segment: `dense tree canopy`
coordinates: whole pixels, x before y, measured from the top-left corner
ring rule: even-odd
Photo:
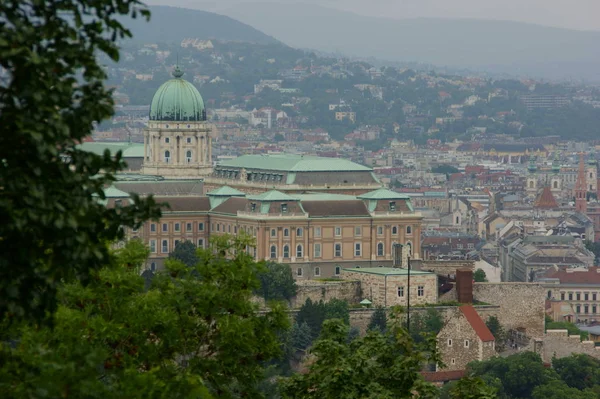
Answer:
[[[280,264],[272,262],[267,262],[262,272],[259,274],[260,286],[257,290],[256,293],[268,301],[274,300],[281,301],[281,300],[290,301],[296,294],[297,289],[295,280],[290,266],[286,264]]]
[[[119,56],[116,40],[130,35],[120,16],[149,16],[139,0],[94,0],[42,1],[5,0],[0,3],[0,66],[7,72],[0,85],[0,314],[8,314],[14,319],[22,317],[43,318],[56,308],[56,290],[61,280],[76,277],[85,282],[111,260],[106,243],[123,238],[123,226],[139,226],[142,219],[159,215],[151,200],[134,199],[135,205],[113,209],[105,208],[103,188],[114,179],[114,173],[124,166],[119,154],[114,159],[107,153],[101,156],[81,151],[75,145],[90,134],[94,125],[113,114],[112,94],[103,84],[105,73],[97,58],[100,52],[117,62]]]
[[[177,260],[189,267],[195,266],[198,261],[196,251],[196,247],[191,241],[187,240],[182,242],[177,243],[173,251],[168,255],[168,259],[172,259]]]

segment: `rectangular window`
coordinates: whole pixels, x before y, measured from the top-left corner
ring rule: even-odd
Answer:
[[[584,299],[585,301],[589,301],[589,295],[588,293],[584,293]]]
[[[321,227],[314,227],[314,236],[317,237],[321,237]]]
[[[150,252],[152,253],[156,253],[157,251],[156,244],[156,240],[150,240]]]
[[[361,236],[362,230],[361,226],[355,226],[355,233],[354,231],[355,236]]]
[[[394,201],[390,201],[389,204],[389,208],[390,212],[395,212],[396,208],[396,202]]]
[[[154,233],[155,231],[156,233],[156,225],[155,223],[151,223],[150,226],[150,231]]]
[[[563,291],[561,294],[561,300],[565,301],[563,300],[565,300],[565,294]]]
[[[204,222],[203,224],[202,222],[198,224],[198,230],[200,231],[204,231]]]
[[[217,231],[215,229],[215,225],[213,222],[211,225],[211,232]]]
[[[469,348],[469,344],[470,344],[469,340],[465,340],[464,342],[464,346],[465,348]]]
[[[589,313],[589,305],[584,305],[584,313],[587,314]]]
[[[340,243],[335,243],[334,246],[334,256],[337,257],[341,257],[342,255],[342,247]]]
[[[424,296],[424,286],[418,286],[418,296],[420,297]]]
[[[334,228],[335,232],[334,233],[336,237],[338,237],[342,235],[342,228],[340,227],[336,227]]]
[[[448,339],[448,347],[452,347],[452,339]]]
[[[163,223],[162,226],[162,232],[168,232],[168,225],[167,223]]]
[[[467,246],[468,249],[474,249],[474,244],[472,243],[468,243]]]
[[[355,243],[355,255],[356,257],[360,257],[361,255],[361,243]]]
[[[404,287],[402,286],[397,288],[397,293],[398,297],[404,297]]]
[[[220,232],[221,224],[219,223],[217,223],[216,228],[217,232]]]
[[[289,237],[289,229],[285,228],[284,231],[284,237]]]
[[[287,213],[288,209],[288,207],[286,203],[282,203],[281,206],[281,212],[283,213]]]
[[[198,248],[204,248],[204,239],[198,239]]]
[[[577,301],[581,300],[581,295],[578,291],[576,294],[576,297]]]
[[[457,244],[456,247],[458,249],[463,249],[463,244]]]
[[[321,257],[321,244],[319,243],[315,243],[314,246],[314,257]]]
[[[180,242],[180,240],[175,240],[174,243],[174,248],[176,248]]]
[[[592,305],[592,313],[595,314],[597,313],[597,305]]]
[[[571,301],[573,300],[573,293],[568,293],[568,300]]]
[[[383,235],[383,226],[378,226],[377,229],[377,234],[379,235]]]
[[[275,237],[277,236],[277,232],[276,229],[271,229],[271,237]]]
[[[581,313],[581,305],[576,305],[576,313],[579,314]]]
[[[592,300],[595,301],[597,300],[597,295],[598,294],[594,293],[592,295]]]
[[[168,248],[169,248],[168,244],[168,240],[162,240],[161,251],[163,253],[168,253]]]
[[[315,267],[314,271],[314,275],[316,276],[320,276],[320,267]]]
[[[186,231],[188,232],[192,232],[193,230],[193,224],[191,223],[186,223]]]
[[[297,228],[296,235],[298,237],[302,237],[303,235],[303,228]]]
[[[175,223],[174,226],[174,231],[176,232],[180,232],[181,228],[181,227],[180,223]]]

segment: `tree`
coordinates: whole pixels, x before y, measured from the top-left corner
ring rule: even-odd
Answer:
[[[591,388],[596,385],[600,385],[600,360],[591,357],[591,356],[584,354],[574,354],[570,356],[558,359],[557,357],[552,360],[552,365],[562,380],[570,387],[582,390],[587,388]]]
[[[564,321],[560,322],[548,321],[546,319],[545,326],[545,330],[552,329],[566,329],[570,335],[580,335],[581,340],[587,340],[589,336],[588,332],[580,330],[574,323]]]
[[[431,171],[433,173],[438,173],[448,175],[460,172],[457,168],[450,165],[443,164],[432,168]]]
[[[99,155],[82,151],[76,145],[90,134],[94,125],[111,116],[113,112],[112,92],[102,85],[106,75],[97,58],[102,53],[115,62],[119,57],[117,40],[131,35],[122,23],[122,16],[150,16],[139,0],[68,0],[59,2],[4,0],[0,5],[0,65],[7,73],[0,82],[0,264],[0,314],[7,315],[13,320],[24,318],[47,321],[57,305],[56,293],[61,281],[76,277],[85,283],[102,267],[110,262],[110,252],[106,243],[122,239],[124,235],[123,226],[139,227],[144,219],[160,216],[151,199],[142,200],[133,195],[133,205],[116,208],[104,207],[104,188],[114,180],[114,174],[125,166],[120,153]]]
[[[507,334],[496,316],[491,316],[486,320],[486,325],[494,337],[496,342],[495,341],[495,345],[496,351],[500,352],[504,350],[505,342],[507,338]]]
[[[350,325],[349,316],[349,310],[347,302],[339,299],[333,299],[326,303],[322,301],[313,302],[309,297],[300,309],[295,320],[297,324],[305,323],[309,326],[312,332],[313,339],[317,338],[321,332],[322,326],[325,320],[334,319],[340,319],[345,325]]]
[[[60,303],[54,317],[54,329],[31,323],[15,323],[9,328],[1,328],[3,344],[0,354],[0,391],[11,398],[48,397],[98,398],[115,397],[142,398],[167,396],[178,398],[188,397],[209,398],[259,397],[258,386],[264,375],[264,363],[280,354],[279,336],[287,329],[289,322],[283,306],[274,305],[267,313],[260,313],[251,300],[253,289],[258,286],[257,273],[260,267],[244,250],[251,242],[250,238],[219,237],[213,241],[217,252],[203,251],[198,263],[193,269],[174,259],[166,262],[167,273],[158,274],[149,290],[145,291],[143,279],[134,267],[135,259],[120,258],[120,263],[107,266],[93,273],[91,284],[85,286],[75,279],[59,287]]]
[[[368,331],[376,329],[383,333],[386,331],[387,322],[387,318],[385,309],[381,307],[377,307],[373,313],[367,328]]]
[[[412,312],[410,319],[410,333],[413,340],[418,343],[426,340],[428,336],[436,336],[440,332],[444,325],[444,320],[440,312],[435,309],[430,308],[423,312]]]
[[[552,381],[547,384],[541,385],[534,389],[531,398],[534,399],[597,399],[599,395],[591,390],[587,389],[585,391],[581,391],[575,388],[570,387],[563,381],[556,380],[558,381]]]
[[[437,390],[434,386],[424,381],[419,372],[424,361],[439,361],[435,348],[435,340],[430,340],[420,345],[415,344],[397,321],[385,335],[375,330],[368,332],[366,336],[347,342],[349,327],[339,320],[327,320],[324,324],[322,334],[311,350],[312,357],[308,372],[283,379],[280,388],[283,398],[300,398],[304,399],[317,398],[337,398],[341,399],[360,398],[400,398],[417,396],[421,398],[437,398]]]
[[[473,274],[474,281],[477,282],[486,282],[489,280],[487,280],[485,271],[481,269],[477,269]]]
[[[496,393],[498,392],[494,388],[487,386],[481,378],[477,377],[470,377],[468,376],[461,379],[454,385],[450,391],[450,399],[493,399],[497,398]]]
[[[187,240],[182,242],[178,242],[173,251],[168,255],[168,259],[178,260],[184,264],[189,267],[195,266],[198,261],[198,258],[196,254],[196,247],[191,241]]]
[[[280,264],[272,262],[265,263],[263,271],[259,273],[260,286],[256,293],[260,295],[267,301],[276,300],[284,300],[289,301],[296,295],[297,289],[296,283],[290,266],[286,264]]]

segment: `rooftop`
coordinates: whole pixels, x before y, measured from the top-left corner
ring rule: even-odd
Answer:
[[[372,169],[345,159],[291,154],[272,154],[268,155],[243,155],[239,157],[221,162],[218,166],[244,168],[270,170],[278,171],[299,172],[338,171],[372,171]]]
[[[93,153],[97,155],[103,155],[107,149],[114,156],[118,151],[122,151],[122,156],[125,158],[131,158],[136,157],[143,158],[144,145],[139,143],[119,142],[83,142],[76,147],[84,151]]]
[[[385,188],[380,189],[376,190],[366,193],[360,195],[357,197],[361,199],[378,200],[408,199],[412,198],[405,194],[395,192]]]
[[[408,275],[409,271],[408,269],[401,268],[379,267],[374,267],[370,268],[348,268],[342,269],[345,271],[379,275],[386,276],[401,276]],[[432,275],[435,273],[416,270],[410,269],[410,276],[419,275]]]
[[[460,310],[467,320],[482,342],[490,342],[495,340],[494,336],[486,325],[483,321],[480,316],[472,305],[464,305],[459,307]]]

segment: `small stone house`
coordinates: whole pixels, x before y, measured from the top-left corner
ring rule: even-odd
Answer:
[[[408,280],[409,269],[384,267],[377,267],[373,268],[361,268],[343,269],[341,276],[343,280],[360,281],[363,297],[368,299],[372,302],[373,306],[381,306],[386,307],[398,305],[407,306],[409,293]],[[410,270],[410,306],[415,305],[433,303],[437,303],[438,299],[438,289],[437,276],[435,273],[416,270]]]
[[[464,370],[469,362],[487,360],[495,355],[495,338],[472,305],[464,305],[457,308],[455,312],[449,319],[437,336],[438,346],[442,360],[445,365],[444,369],[437,367],[441,370]]]

